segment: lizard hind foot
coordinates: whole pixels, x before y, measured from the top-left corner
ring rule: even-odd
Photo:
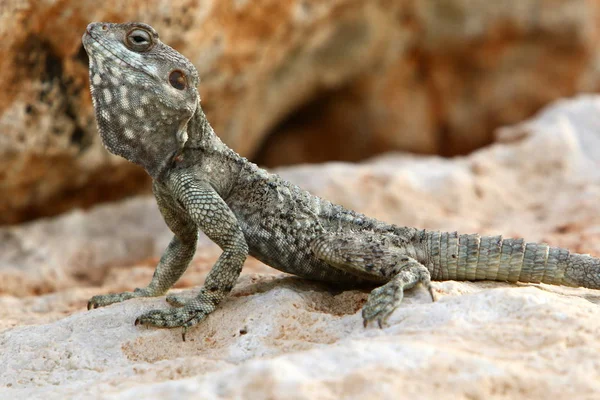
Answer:
[[[383,328],[387,320],[393,312],[402,302],[404,290],[412,287],[421,282],[426,288],[431,296],[432,301],[436,301],[430,281],[430,275],[428,270],[422,265],[411,259],[410,262],[403,266],[399,273],[384,285],[374,289],[370,294],[362,310],[363,323],[366,328],[370,322],[376,321],[380,329]]]
[[[388,318],[401,303],[403,298],[403,287],[391,281],[386,284],[373,290],[370,294],[362,310],[363,324],[365,328],[372,322],[376,321],[380,329],[383,328]]]

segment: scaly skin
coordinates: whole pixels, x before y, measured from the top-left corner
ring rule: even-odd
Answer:
[[[153,179],[153,189],[159,208],[174,236],[162,257],[148,287],[131,292],[94,296],[87,308],[100,307],[132,298],[163,295],[183,275],[195,251],[199,229],[224,250],[197,296],[188,302],[175,296],[168,296],[167,301],[176,308],[150,311],[138,317],[135,323],[163,327],[182,327],[186,329],[204,319],[233,288],[248,254],[277,269],[303,277],[350,287],[367,284],[379,286],[372,291],[363,309],[364,324],[375,321],[381,326],[400,303],[405,289],[422,282],[434,298],[430,280],[464,279],[533,282],[600,288],[600,261],[587,255],[574,254],[542,244],[525,243],[520,239],[433,232],[388,224],[368,217],[315,196],[249,162],[222,143],[209,124],[200,106],[197,71],[185,57],[161,42],[152,27],[139,23],[115,24],[98,23],[89,25],[83,37],[83,44],[90,58],[90,84],[100,135],[107,150],[144,167]]]

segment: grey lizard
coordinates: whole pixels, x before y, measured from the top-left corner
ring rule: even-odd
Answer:
[[[435,300],[430,280],[486,280],[543,283],[600,289],[600,259],[543,244],[527,243],[522,239],[504,239],[500,236],[460,235],[455,232],[443,233],[385,223],[317,197],[248,161],[226,146],[215,134],[201,108],[196,69],[188,59],[161,41],[153,27],[142,23],[91,23],[81,39],[89,57],[89,73],[92,98],[101,139],[109,151],[143,167],[153,179],[153,191],[159,208],[174,236],[160,260],[149,285],[130,292],[93,296],[88,304],[88,309],[104,306],[132,298],[163,295],[183,274],[195,252],[199,229],[222,249],[222,253],[211,270],[198,294],[189,301],[173,294],[166,297],[172,308],[145,312],[134,323],[162,327],[181,327],[185,330],[203,320],[233,288],[247,256],[251,255],[276,269],[307,278],[344,286],[375,285],[362,310],[364,324],[375,321],[381,326],[402,301],[403,291],[421,282]]]

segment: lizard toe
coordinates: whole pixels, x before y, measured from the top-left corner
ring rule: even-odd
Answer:
[[[102,295],[98,295],[94,296],[88,301],[87,305],[87,309],[90,310],[97,308],[106,306],[126,300],[135,297],[135,294],[131,292],[124,292],[122,293],[108,294]]]
[[[363,320],[363,324],[366,328],[371,322],[376,321],[380,329],[386,325],[387,320],[389,317],[398,306],[387,304],[379,304],[373,307],[363,307],[362,314]]]
[[[170,305],[174,307],[183,307],[189,299],[187,299],[184,297],[179,295],[173,294],[171,294],[166,297],[166,302]]]

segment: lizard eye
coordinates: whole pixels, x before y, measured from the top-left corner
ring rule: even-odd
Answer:
[[[135,51],[146,51],[153,45],[152,37],[148,31],[139,28],[136,28],[128,33],[126,37],[126,43],[128,47]]]
[[[187,82],[186,75],[180,70],[173,70],[169,75],[169,81],[170,85],[176,89],[180,90],[184,90],[187,86]]]

